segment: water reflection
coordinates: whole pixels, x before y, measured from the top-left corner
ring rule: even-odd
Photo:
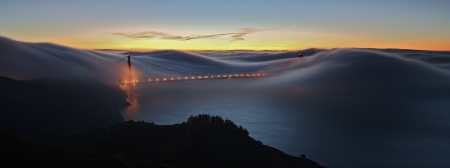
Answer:
[[[123,111],[122,114],[123,116],[127,116],[126,119],[131,119],[135,120],[139,117],[138,116],[141,109],[140,104],[140,102],[138,98],[139,96],[139,94],[137,94],[136,87],[135,83],[125,83],[120,85],[119,85],[121,89],[125,91],[126,92],[128,96],[126,100],[132,105],[126,107]]]

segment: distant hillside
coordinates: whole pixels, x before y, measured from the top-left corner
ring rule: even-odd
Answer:
[[[68,131],[84,131],[101,127],[106,127],[124,120],[122,116],[106,102],[94,95],[81,91],[65,89],[54,87],[50,85],[36,84],[39,82],[18,81],[10,78],[0,77],[0,130],[28,131],[37,130],[44,130],[65,132]]]

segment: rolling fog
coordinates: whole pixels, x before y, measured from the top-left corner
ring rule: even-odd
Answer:
[[[21,80],[66,81],[59,84],[65,86],[76,81],[82,84],[72,86],[78,89],[99,90],[108,86],[116,90],[119,98],[126,98],[125,92],[133,91],[134,95],[126,99],[132,104],[120,111],[125,119],[142,120],[159,124],[175,124],[186,120],[189,116],[204,113],[219,115],[247,128],[253,138],[289,154],[297,156],[303,153],[309,158],[327,167],[445,167],[450,165],[450,99],[450,52],[443,52],[385,49],[310,49],[293,52],[254,52],[250,51],[200,52],[191,53],[175,51],[133,52],[107,52],[79,50],[47,43],[24,43],[0,37],[0,75]],[[132,60],[132,74],[128,73],[125,62],[120,61],[127,53],[139,59],[175,71],[204,75],[216,75],[265,72],[277,74],[269,77],[179,81],[175,82],[144,82],[154,78],[186,76],[182,74],[138,61]],[[124,80],[140,80],[136,85],[122,85],[120,90],[118,86]],[[295,60],[283,66],[279,65],[295,57],[301,52],[305,58]],[[107,91],[94,93],[100,96]]]

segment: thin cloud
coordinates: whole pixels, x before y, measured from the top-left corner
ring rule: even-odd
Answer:
[[[273,30],[277,28],[262,29],[246,28],[242,29],[239,30],[241,31],[237,33],[233,33],[231,36],[231,41],[234,41],[245,40],[244,37],[244,36],[255,33],[269,30]]]
[[[124,33],[117,32],[119,33],[112,33],[110,34],[122,36],[129,38],[136,39],[150,39],[158,37],[164,37],[169,36],[171,35],[166,33],[160,32],[150,31],[147,31],[143,32],[134,33],[130,34]]]
[[[124,37],[134,39],[151,39],[156,38],[168,40],[172,40],[185,41],[200,39],[212,39],[222,37],[229,37],[225,39],[229,39],[231,41],[236,41],[245,40],[244,36],[255,33],[269,30],[273,30],[276,28],[265,29],[243,28],[245,29],[241,29],[237,32],[227,33],[214,34],[202,35],[196,35],[184,36],[174,35],[167,33],[161,32],[149,31],[134,33],[120,33],[122,32],[110,33],[113,35],[123,36]]]

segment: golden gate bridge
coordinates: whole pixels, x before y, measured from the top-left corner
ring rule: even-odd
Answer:
[[[214,74],[216,75],[208,74],[202,74],[183,71],[170,68],[147,61],[136,57],[129,54],[126,56],[116,62],[118,64],[126,60],[128,72],[128,80],[117,81],[118,85],[127,84],[134,84],[142,82],[171,82],[178,81],[195,80],[218,79],[244,78],[266,77],[276,75],[273,71],[274,68],[288,65],[304,57],[300,53],[299,56],[288,60],[277,65],[266,68],[266,70],[260,70],[255,72],[249,73],[232,73]],[[132,74],[132,61],[133,59],[133,66],[141,68],[141,70],[143,66],[145,69],[149,68],[153,70],[160,71],[168,72],[173,75],[162,76],[156,77],[148,77],[144,79],[133,79]]]

